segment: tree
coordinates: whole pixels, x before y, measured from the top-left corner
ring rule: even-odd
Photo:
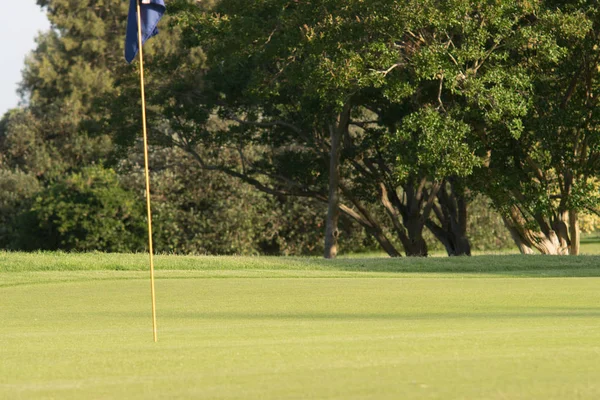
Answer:
[[[125,2],[116,0],[87,0],[74,3],[67,0],[38,0],[37,4],[46,10],[52,28],[38,37],[36,49],[29,55],[25,63],[20,89],[21,97],[26,105],[23,110],[7,116],[7,121],[0,133],[0,143],[3,147],[4,165],[32,172],[45,181],[52,181],[66,172],[75,170],[92,163],[110,163],[116,158],[112,134],[115,127],[110,124],[112,108],[104,101],[117,98],[137,105],[139,115],[139,95],[129,97],[127,93],[122,93],[117,83],[137,74],[137,67],[125,64],[123,57],[123,43],[128,6]],[[150,41],[145,47],[147,56],[151,58],[155,51],[169,53],[172,44],[168,41]]]
[[[461,70],[445,52],[443,63],[439,60],[440,49],[454,38],[464,61],[483,64],[488,58],[485,47],[489,38],[500,37],[513,25],[515,15],[504,5],[455,2],[444,7],[435,2],[349,2],[323,1],[306,3],[281,1],[251,2],[222,1],[214,14],[199,13],[190,8],[178,21],[185,31],[187,47],[202,46],[207,51],[210,68],[207,77],[215,94],[203,89],[205,110],[216,109],[240,125],[231,130],[238,133],[231,139],[240,147],[249,142],[262,144],[272,150],[240,172],[229,166],[214,166],[244,179],[265,191],[308,196],[325,200],[333,198],[335,190],[328,196],[321,182],[309,178],[323,174],[323,167],[314,163],[314,159],[325,161],[323,154],[336,147],[327,130],[328,121],[343,121],[347,111],[348,128],[343,131],[340,188],[343,200],[338,207],[342,213],[363,225],[391,256],[400,255],[382,227],[389,223],[408,255],[427,255],[427,250],[422,235],[426,223],[446,245],[449,254],[468,254],[470,250],[466,236],[466,204],[460,192],[464,186],[460,181],[479,162],[467,140],[472,128],[463,112],[466,94],[457,89]],[[389,222],[377,221],[367,205],[377,204],[387,211]],[[295,159],[295,166],[307,173],[303,176],[278,158]],[[489,25],[476,23],[489,16],[496,16]],[[466,39],[470,34],[477,38],[473,44]],[[192,131],[188,143],[199,136]],[[211,141],[211,135],[204,135],[205,144]],[[336,181],[335,172],[329,171],[330,179]],[[434,223],[433,213],[441,225]],[[498,71],[490,69],[491,77]]]
[[[21,95],[27,104],[28,120],[21,123],[22,131],[27,131],[33,142],[39,145],[27,151],[37,153],[46,153],[52,161],[52,168],[37,172],[46,179],[52,180],[65,171],[105,159],[111,150],[111,140],[101,125],[101,121],[105,116],[102,109],[96,106],[95,102],[102,94],[114,91],[115,65],[122,62],[122,33],[124,29],[123,16],[127,6],[121,1],[101,1],[91,0],[74,3],[64,0],[39,0],[37,4],[46,9],[51,25],[50,31],[41,34],[37,40],[38,45],[26,61],[20,88]],[[12,160],[11,165],[20,161]],[[14,132],[6,132],[9,137]]]
[[[403,45],[416,49],[409,63],[423,83],[439,81],[437,109],[454,120],[465,124],[469,147],[484,161],[476,170],[475,179],[468,179],[469,185],[487,194],[501,213],[515,240],[523,252],[532,252],[534,248],[546,254],[578,254],[578,213],[584,210],[596,210],[598,195],[592,178],[597,171],[596,82],[598,72],[597,35],[598,8],[593,2],[581,2],[574,5],[569,2],[496,2],[474,1],[441,3],[433,1],[419,4],[430,22],[417,29]],[[438,228],[429,220],[428,227],[443,241]],[[450,184],[465,186],[455,177],[451,177]],[[438,204],[443,205],[445,201],[438,195]],[[420,90],[427,90],[427,86],[422,84]],[[442,222],[441,212],[435,213]]]
[[[523,253],[532,253],[534,249],[546,254],[579,254],[579,214],[598,208],[598,192],[594,178],[599,171],[598,122],[597,103],[599,54],[597,47],[599,11],[594,2],[579,3],[548,1],[527,7],[527,13],[514,36],[523,36],[520,41],[498,43],[508,49],[510,57],[503,62],[508,75],[493,85],[485,82],[473,82],[473,99],[491,109],[498,103],[521,103],[522,112],[495,113],[511,123],[506,127],[490,126],[479,130],[479,144],[489,153],[488,163],[477,173],[479,186],[493,201],[496,208],[500,210],[515,241]]]

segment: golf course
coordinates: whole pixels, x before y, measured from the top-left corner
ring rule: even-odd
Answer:
[[[0,400],[600,400],[600,1],[380,0],[12,0],[0,27],[3,44],[0,87]]]
[[[600,256],[561,257],[506,255],[421,259],[347,258],[326,261],[320,258],[156,256],[158,343],[153,342],[147,254],[114,254],[22,253],[0,252],[0,398],[5,399],[379,399],[592,399],[600,398]]]

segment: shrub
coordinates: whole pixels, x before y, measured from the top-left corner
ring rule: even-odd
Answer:
[[[0,248],[15,249],[19,228],[19,215],[30,208],[36,194],[41,190],[41,186],[35,176],[19,171],[14,171],[0,170]]]
[[[136,199],[135,195],[121,186],[117,174],[112,170],[97,166],[84,167],[80,172],[73,173],[51,185],[37,196],[29,212],[22,216],[23,224],[21,234],[20,247],[26,250],[42,249],[47,250],[57,250],[123,252],[140,251],[145,249],[146,235],[144,216],[144,205]]]

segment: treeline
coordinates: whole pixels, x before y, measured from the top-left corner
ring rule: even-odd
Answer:
[[[594,229],[600,199],[596,175],[600,166],[600,128],[597,108],[599,64],[600,12],[595,2],[529,1],[258,0],[203,2],[172,0],[161,24],[161,34],[145,46],[156,249],[160,252],[215,254],[326,254],[383,250],[391,256],[427,256],[432,249],[443,249],[450,255],[469,255],[473,249],[498,249],[515,243],[523,253],[578,254],[581,229]],[[26,61],[20,90],[25,105],[4,115],[0,123],[0,247],[20,250],[139,251],[145,250],[144,185],[139,138],[141,122],[137,64],[126,65],[122,53],[128,3],[115,0],[96,1],[39,0],[53,27],[38,38],[38,45]]]

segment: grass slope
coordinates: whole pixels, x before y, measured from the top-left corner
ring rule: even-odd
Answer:
[[[313,257],[297,257],[189,256],[159,255],[154,258],[157,270],[168,271],[198,271],[216,276],[222,271],[237,271],[244,274],[253,271],[273,271],[274,276],[283,271],[323,272],[398,273],[419,273],[486,274],[520,276],[600,276],[600,256],[558,257],[554,256],[486,255],[471,257],[409,258],[363,258],[357,257],[329,260]],[[24,253],[0,251],[0,272],[77,271],[144,271],[148,269],[148,256],[143,254],[66,253],[45,252],[37,253]]]
[[[559,399],[570,398],[591,399],[600,398],[600,263],[597,257],[534,257],[504,256],[425,260],[349,259],[332,262],[316,259],[263,258],[159,257],[157,276],[159,343],[152,342],[146,255],[0,253],[0,399],[103,399],[107,398],[206,399]]]

